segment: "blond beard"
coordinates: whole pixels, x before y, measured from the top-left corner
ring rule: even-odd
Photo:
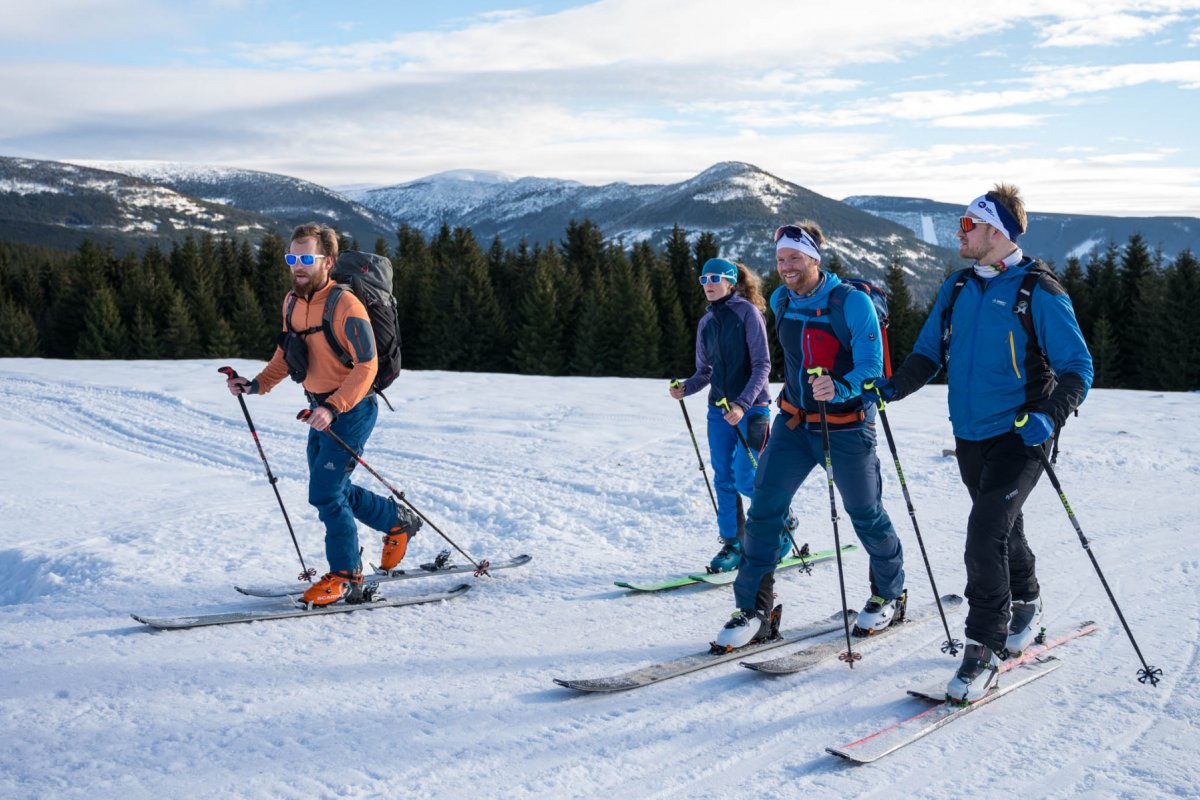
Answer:
[[[309,297],[324,286],[328,280],[329,274],[329,270],[322,270],[311,274],[302,284],[293,273],[292,280],[293,291],[298,295]]]

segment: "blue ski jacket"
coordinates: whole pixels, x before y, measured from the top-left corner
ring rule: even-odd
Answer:
[[[882,374],[884,364],[880,327],[873,303],[865,293],[855,290],[846,295],[842,310],[849,341],[843,342],[838,339],[829,313],[830,295],[842,283],[836,274],[822,272],[822,279],[810,293],[801,296],[782,285],[772,294],[770,305],[776,316],[776,328],[785,358],[785,381],[783,396],[789,403],[808,412],[816,412],[819,406],[812,396],[807,370],[818,366],[835,375],[835,397],[826,405],[830,414],[864,411],[867,424],[874,421],[876,404],[861,402],[861,385],[865,379]]]
[[[1033,269],[1046,269],[1030,257],[988,281],[971,272],[954,304],[950,318],[944,319],[955,280],[954,274],[941,285],[933,310],[924,324],[909,358],[894,377],[897,399],[916,390],[943,369],[947,369],[949,414],[955,437],[979,442],[1011,431],[1018,412],[1037,411],[1047,414],[1058,428],[1085,397],[1093,378],[1093,364],[1068,295],[1049,274],[1037,281],[1028,303],[1037,341],[1030,341],[1017,313],[1026,311],[1018,294],[1023,279]]]

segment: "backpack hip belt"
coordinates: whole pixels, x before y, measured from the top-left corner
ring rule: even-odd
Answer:
[[[781,410],[791,417],[786,424],[788,428],[793,430],[801,424],[820,424],[820,416],[819,412],[808,412],[791,404],[781,396],[777,401]],[[859,411],[837,414],[826,414],[827,424],[848,424],[863,421],[866,413],[860,409]]]

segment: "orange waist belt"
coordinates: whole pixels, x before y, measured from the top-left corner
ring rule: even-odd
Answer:
[[[791,404],[780,396],[778,403],[781,409],[791,417],[786,424],[789,429],[793,429],[802,424],[820,424],[820,415],[816,412],[807,412]],[[826,419],[829,424],[844,424],[858,422],[865,419],[865,412],[861,410],[839,414],[826,414]]]

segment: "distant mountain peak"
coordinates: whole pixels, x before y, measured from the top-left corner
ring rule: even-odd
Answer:
[[[487,170],[455,169],[429,175],[410,182],[412,183],[453,182],[466,182],[486,184],[503,184],[515,182],[518,178],[502,172]]]

